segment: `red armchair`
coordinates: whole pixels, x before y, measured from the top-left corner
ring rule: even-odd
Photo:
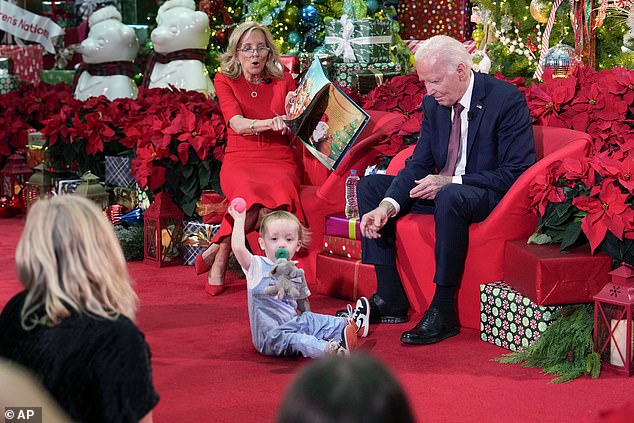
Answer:
[[[299,256],[299,260],[312,289],[316,281],[316,257],[322,249],[323,237],[325,230],[325,217],[330,214],[344,211],[345,205],[345,180],[352,169],[357,169],[360,174],[370,165],[374,163],[377,153],[372,147],[382,141],[385,135],[391,133],[405,122],[405,116],[401,114],[375,111],[369,111],[370,120],[356,141],[335,171],[330,171],[309,152],[304,148],[304,184],[300,189],[300,198],[302,205],[312,237],[312,241],[305,252]]]
[[[470,225],[469,236],[469,248],[458,296],[458,309],[461,326],[472,328],[480,328],[480,284],[504,280],[503,266],[504,262],[504,245],[507,240],[527,239],[536,227],[537,219],[530,206],[529,185],[536,176],[544,173],[546,168],[553,162],[567,158],[579,158],[587,156],[590,152],[591,138],[587,133],[561,128],[534,126],[537,162],[521,175],[491,214],[484,221]],[[409,214],[399,219],[396,226],[397,267],[412,308],[417,312],[425,311],[435,291],[433,279],[435,268],[434,250],[435,238],[433,216]],[[387,168],[387,174],[395,175],[404,165],[404,160],[412,154],[413,146],[398,153]]]

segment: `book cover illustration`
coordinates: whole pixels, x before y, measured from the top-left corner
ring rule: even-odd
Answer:
[[[328,79],[319,60],[314,60],[297,88],[295,100],[289,112],[289,118],[286,122],[291,131],[302,141],[307,149],[322,163],[329,169],[335,170],[360,133],[369,120],[369,115],[356,104]]]

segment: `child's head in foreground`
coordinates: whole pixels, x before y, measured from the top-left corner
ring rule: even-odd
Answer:
[[[310,235],[308,229],[304,227],[295,215],[287,211],[277,210],[266,215],[261,222],[259,242],[260,247],[265,253],[266,257],[272,261],[276,261],[275,252],[280,248],[285,248],[289,254],[289,258],[292,258],[299,249],[308,245],[310,241]]]

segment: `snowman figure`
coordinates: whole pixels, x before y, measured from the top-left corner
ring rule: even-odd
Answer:
[[[88,36],[80,45],[79,51],[82,55],[82,62],[76,71],[74,85],[74,97],[79,100],[85,100],[89,98],[104,95],[110,100],[118,98],[136,98],[138,90],[133,78],[135,73],[133,63],[139,50],[139,44],[134,30],[123,23],[120,12],[113,6],[108,6],[94,12],[88,20],[90,29]]]
[[[201,11],[195,11],[195,5],[194,0],[167,0],[158,10],[156,21],[158,26],[151,33],[154,51],[150,58],[144,80],[144,86],[151,88],[168,88],[172,85],[176,88],[201,92],[211,97],[215,96],[215,91],[204,62],[211,33],[207,14]]]

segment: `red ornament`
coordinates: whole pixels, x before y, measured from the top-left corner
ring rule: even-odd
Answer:
[[[5,196],[1,196],[3,197],[0,197],[0,218],[9,218],[15,215],[15,210],[11,207],[9,198]]]
[[[226,32],[224,29],[216,32],[216,36],[215,37],[217,42],[222,43],[224,43],[226,39],[227,35],[226,36]]]

